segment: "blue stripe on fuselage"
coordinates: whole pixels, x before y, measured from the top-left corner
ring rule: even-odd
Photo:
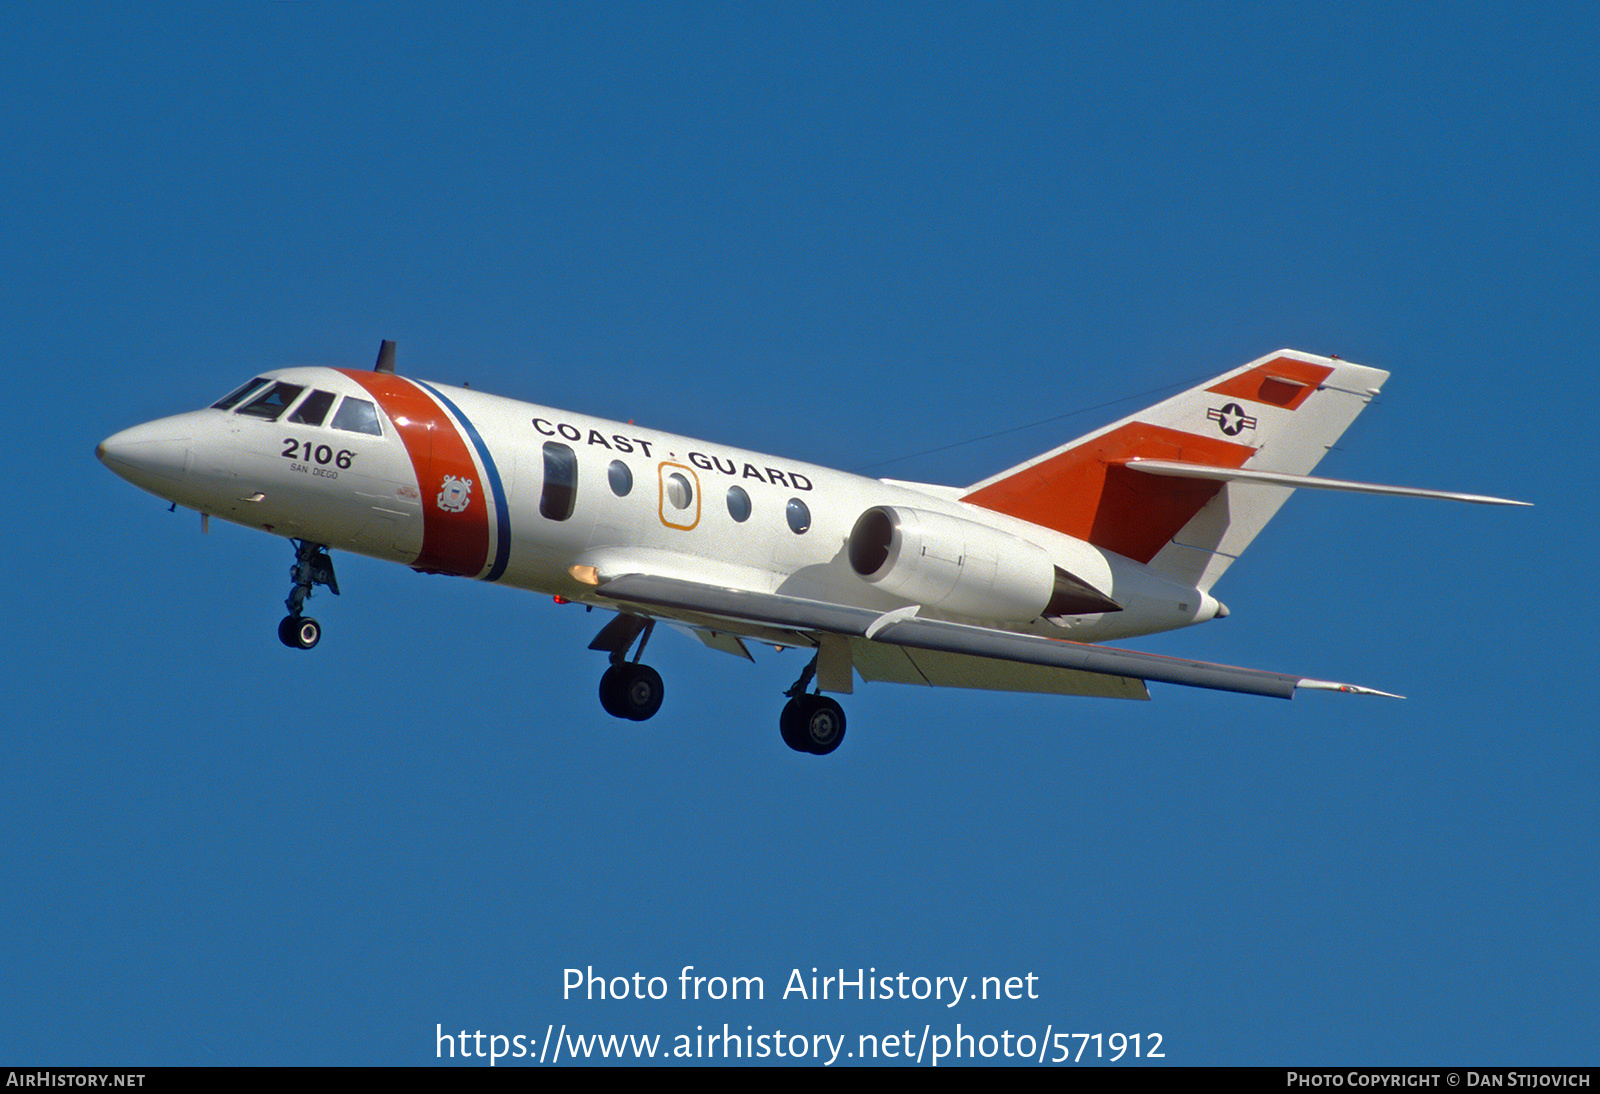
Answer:
[[[421,381],[414,381],[435,396],[461,424],[478,454],[487,475],[494,502],[497,533],[494,561],[483,580],[496,581],[504,574],[508,563],[510,546],[510,531],[508,507],[500,476],[486,444],[476,427],[452,401],[431,385]]]

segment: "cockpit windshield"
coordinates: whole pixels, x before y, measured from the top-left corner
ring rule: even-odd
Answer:
[[[384,432],[376,405],[371,401],[353,396],[340,397],[337,393],[316,389],[308,391],[305,385],[276,380],[270,377],[256,377],[213,404],[212,408],[273,422],[278,421],[290,407],[295,408],[286,420],[296,424],[324,427],[382,437]],[[339,408],[329,419],[337,399]]]
[[[319,390],[313,390],[289,418],[289,422],[318,426],[322,425],[333,402],[336,397],[335,393]]]
[[[256,377],[213,404],[212,409],[228,410],[232,408],[246,396],[268,382],[267,378],[261,377]]]
[[[236,413],[259,417],[269,421],[276,421],[303,391],[305,386],[279,381],[265,392],[238,409]]]

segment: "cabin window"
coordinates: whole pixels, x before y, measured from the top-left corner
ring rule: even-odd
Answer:
[[[276,421],[304,389],[303,385],[278,382],[252,401],[238,409],[237,413],[261,418],[267,421]]]
[[[382,436],[382,431],[375,405],[369,401],[352,397],[345,397],[331,423],[333,428],[348,431]]]
[[[257,377],[232,392],[212,405],[214,409],[228,410],[232,408],[246,396],[268,382],[265,377]]]
[[[733,485],[728,489],[726,500],[729,513],[733,520],[741,523],[747,520],[751,514],[751,502],[748,494],[741,486]]]
[[[663,480],[666,498],[669,504],[675,508],[681,510],[689,508],[693,501],[693,489],[688,479],[682,473],[674,472],[665,476]]]
[[[334,393],[314,389],[299,405],[289,418],[290,422],[315,426],[322,425],[336,397]]]
[[[543,446],[544,468],[544,483],[540,501],[540,512],[545,518],[556,521],[564,521],[572,515],[575,507],[577,483],[577,461],[574,451],[566,445],[556,442],[546,442]]]
[[[611,490],[617,497],[625,497],[629,495],[633,487],[633,477],[630,469],[627,464],[620,460],[613,460],[608,467],[608,479]]]
[[[787,504],[786,511],[786,518],[789,526],[795,534],[804,534],[811,525],[811,516],[809,509],[803,501],[797,498],[791,498]]]

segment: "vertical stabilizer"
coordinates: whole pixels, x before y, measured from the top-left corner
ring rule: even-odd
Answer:
[[[1389,377],[1387,372],[1296,351],[1281,350],[978,483],[964,492],[963,501],[1051,528],[1141,562],[1182,583],[1208,590],[1275,514],[1294,488],[1284,484],[1146,476],[1122,463],[1132,457],[1307,476]]]

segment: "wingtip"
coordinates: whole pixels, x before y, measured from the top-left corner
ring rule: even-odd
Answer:
[[[1307,678],[1301,678],[1296,685],[1297,689],[1336,691],[1349,694],[1370,695],[1404,700],[1405,696],[1367,687],[1337,682],[1315,680]]]

